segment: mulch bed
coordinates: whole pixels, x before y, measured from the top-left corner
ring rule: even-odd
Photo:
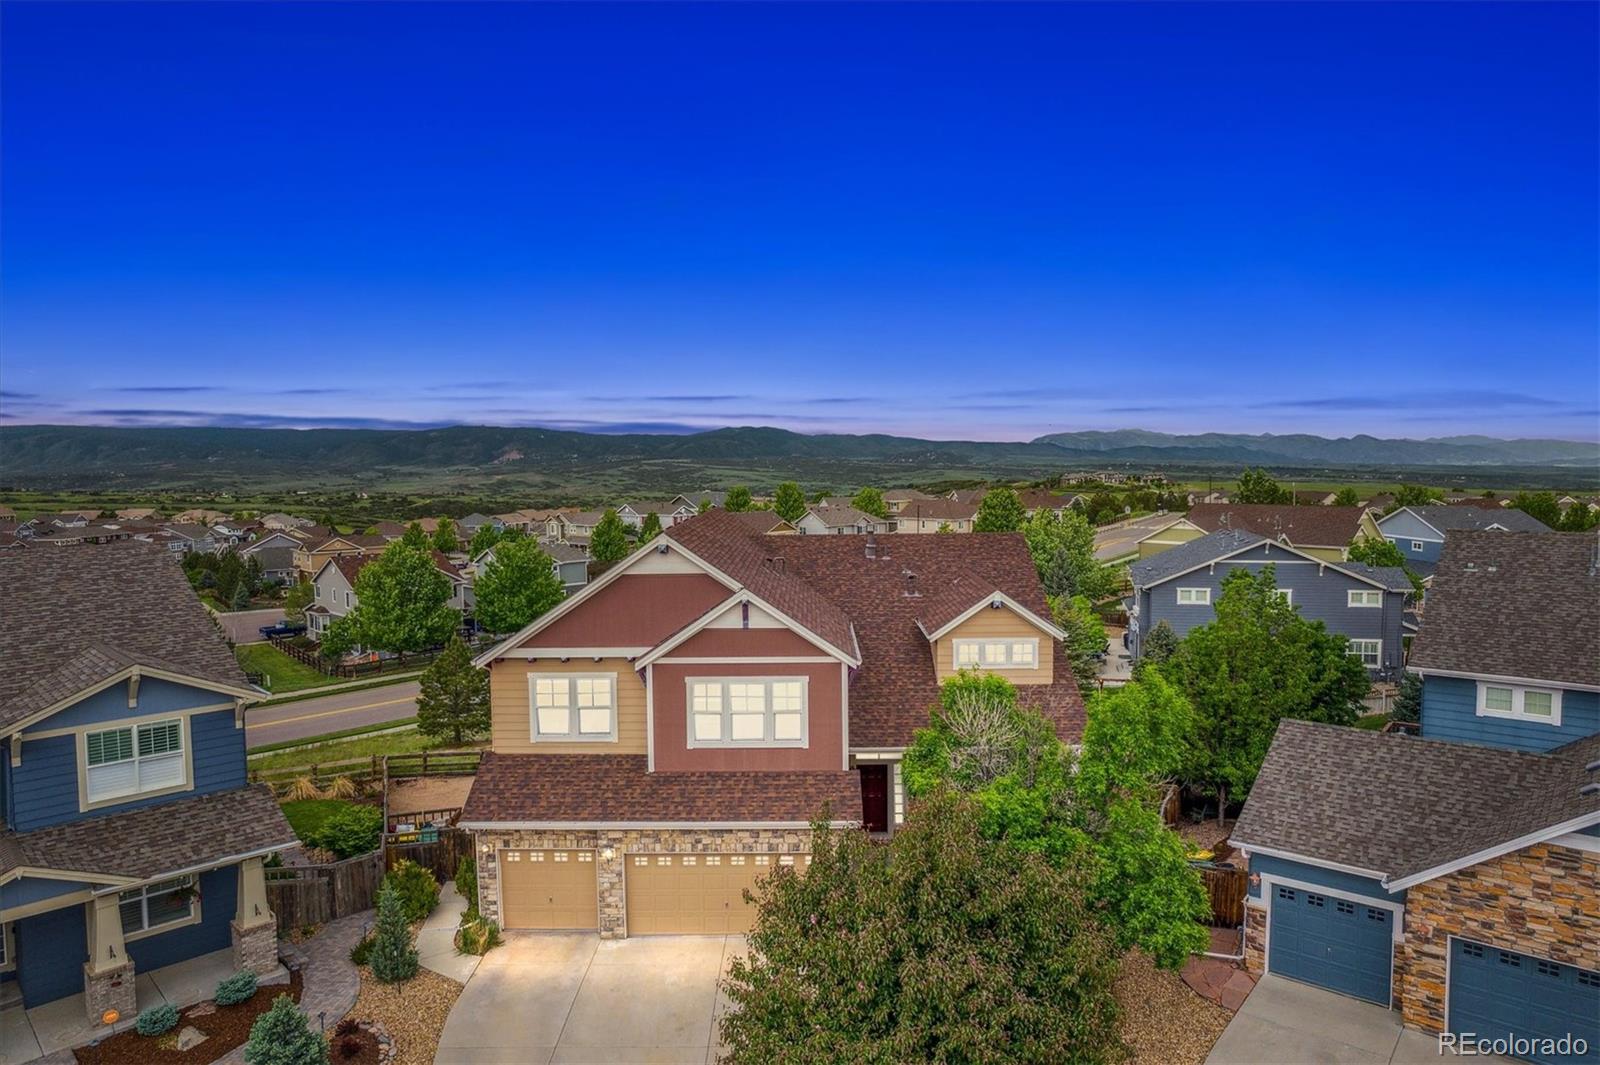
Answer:
[[[259,987],[251,998],[234,1006],[218,1007],[207,1001],[181,1010],[179,1024],[169,1032],[157,1037],[142,1036],[131,1028],[104,1039],[93,1045],[77,1048],[73,1052],[80,1065],[207,1065],[245,1043],[255,1020],[269,1009],[277,995],[288,994],[298,1003],[301,997],[302,976],[294,970],[289,983]],[[176,1036],[186,1027],[193,1027],[209,1037],[184,1052],[175,1048]]]

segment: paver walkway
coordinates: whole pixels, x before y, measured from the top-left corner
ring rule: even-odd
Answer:
[[[1179,973],[1183,981],[1200,996],[1223,1007],[1231,1012],[1237,1012],[1256,985],[1256,978],[1244,970],[1241,961],[1195,955],[1190,958]],[[1212,928],[1210,951],[1215,954],[1233,954],[1239,950],[1239,936],[1237,930]]]

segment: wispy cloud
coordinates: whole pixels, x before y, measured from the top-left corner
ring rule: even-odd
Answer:
[[[35,393],[0,390],[0,400],[26,400],[38,398],[38,394]]]
[[[151,386],[117,386],[107,391],[132,394],[175,394],[212,393],[222,391],[218,386],[179,386],[153,385]]]
[[[1250,409],[1264,410],[1281,409],[1349,410],[1410,410],[1419,406],[1419,397],[1410,394],[1372,393],[1317,397],[1275,399],[1249,404]],[[1430,392],[1425,400],[1430,405],[1464,408],[1533,407],[1544,408],[1561,406],[1563,401],[1530,395],[1490,390],[1457,389]]]
[[[216,412],[161,408],[99,408],[79,412],[87,416],[113,419],[118,424],[130,426],[150,426],[176,423],[193,427],[230,428],[280,428],[433,429],[458,424],[455,420],[422,421],[418,420],[330,415],[280,415],[244,412]]]
[[[567,419],[537,419],[521,423],[528,426],[606,434],[622,434],[641,433],[686,435],[708,431],[708,426],[666,421],[611,421]]]
[[[268,394],[287,396],[302,396],[348,394],[356,393],[355,389],[344,387],[301,387],[295,388],[274,390]]]

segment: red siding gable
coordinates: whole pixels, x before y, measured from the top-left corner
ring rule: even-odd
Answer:
[[[705,574],[625,574],[587,596],[585,600],[519,645],[529,647],[587,648],[592,647],[651,647],[698,618],[731,594],[720,582]]]

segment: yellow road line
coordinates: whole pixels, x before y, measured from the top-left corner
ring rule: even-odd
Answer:
[[[414,702],[415,696],[404,698],[366,704],[269,721],[261,722],[247,722],[251,728],[258,729],[355,712],[363,710]]]

